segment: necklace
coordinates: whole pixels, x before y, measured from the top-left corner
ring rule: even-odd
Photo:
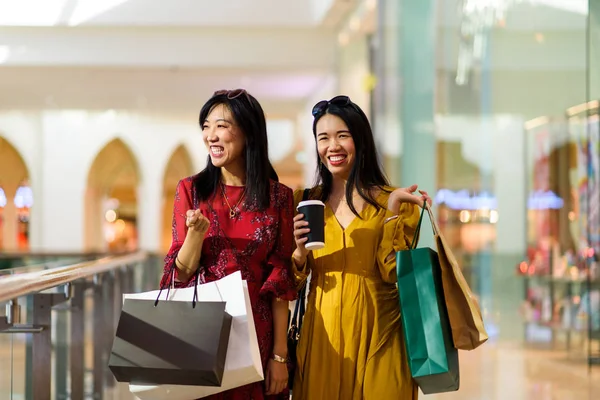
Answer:
[[[238,201],[233,208],[228,201],[228,198],[225,191],[225,187],[223,183],[221,183],[221,188],[223,196],[228,207],[230,211],[229,215],[231,219],[232,219],[236,218],[239,214],[240,210],[239,211],[239,206],[244,197],[245,192],[246,188],[244,186],[244,189]]]

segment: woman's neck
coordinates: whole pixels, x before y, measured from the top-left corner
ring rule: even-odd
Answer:
[[[225,166],[221,168],[221,180],[224,185],[233,186],[244,186],[246,183],[246,176],[245,167],[239,163],[237,164]]]
[[[347,180],[339,177],[334,177],[332,183],[332,189],[329,198],[338,201],[346,202],[346,189],[348,182]],[[354,204],[356,204],[356,201],[360,199],[361,197],[356,187],[354,187],[352,193],[351,197]],[[375,188],[368,188],[367,191],[373,193]]]
[[[330,194],[332,197],[341,199],[345,198],[347,180],[342,178],[336,177],[333,178],[332,187],[331,194]]]

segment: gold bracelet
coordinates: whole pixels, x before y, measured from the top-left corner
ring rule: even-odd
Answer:
[[[188,267],[184,264],[178,259],[178,256],[176,256],[176,262],[178,262],[184,270],[188,271],[191,269]]]
[[[287,359],[276,354],[273,354],[272,359],[277,362],[280,363],[286,364],[287,363]]]

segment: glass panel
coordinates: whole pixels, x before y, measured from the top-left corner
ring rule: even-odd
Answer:
[[[590,274],[588,274],[584,294],[580,299],[582,314],[587,315],[588,325],[588,355],[590,363],[600,364],[600,234],[600,137],[597,110],[591,119],[595,121],[590,125],[588,135],[590,142],[590,193],[589,192],[591,214],[589,231],[592,250],[589,251],[586,261],[589,267]],[[589,74],[588,81],[588,100],[596,102],[600,101],[600,0],[590,0],[589,5],[588,49],[589,53],[588,62],[588,70]]]
[[[154,257],[145,261],[103,274],[95,279],[74,282],[68,287],[57,287],[42,293],[49,302],[52,295],[54,304],[51,310],[51,327],[43,332],[50,332],[51,360],[49,369],[52,399],[91,398],[116,399],[133,399],[126,384],[117,384],[108,368],[108,360],[122,302],[122,293],[156,290],[162,271],[162,260]],[[3,361],[0,365],[0,398],[15,399],[33,398],[35,385],[40,374],[35,371],[46,369],[33,361],[42,359],[33,339],[42,337],[40,333],[2,333],[0,337],[0,355]],[[34,321],[34,314],[40,310],[34,308],[35,294],[19,299],[21,307],[21,328],[30,328]],[[75,392],[78,381],[83,392],[80,396]],[[72,294],[67,301],[61,302],[61,298],[66,293]]]
[[[14,400],[21,399],[25,399],[25,389],[26,385],[25,378],[27,335],[20,333],[0,333],[0,360],[3,360],[0,364],[0,398],[4,398]],[[26,318],[24,299],[19,303],[22,307],[22,317]],[[7,310],[8,302],[0,303],[1,310]],[[4,321],[4,317],[0,317]]]
[[[378,141],[385,144],[382,148],[385,164],[396,186],[406,186],[415,183],[435,194],[435,204],[441,228],[457,255],[471,286],[479,297],[490,338],[573,349],[587,341],[580,322],[585,291],[580,284],[554,281],[569,279],[574,264],[580,279],[586,276],[586,262],[582,257],[588,245],[570,233],[583,229],[583,217],[573,213],[571,197],[579,179],[589,180],[590,166],[577,167],[577,143],[573,131],[579,129],[589,133],[591,119],[583,129],[567,119],[567,110],[588,102],[588,92],[600,97],[600,88],[587,88],[588,74],[595,74],[591,82],[600,82],[598,68],[587,68],[587,27],[588,7],[585,1],[555,1],[387,0],[380,2],[380,37],[378,98],[385,100],[375,112]],[[594,49],[590,61],[596,62],[599,46],[590,46]],[[592,13],[592,25],[598,21]]]

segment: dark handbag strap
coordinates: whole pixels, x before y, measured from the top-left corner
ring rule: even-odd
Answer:
[[[305,284],[299,292],[298,298],[296,301],[294,312],[292,319],[291,326],[296,326],[299,333],[303,321],[303,317],[305,313],[305,306],[306,288]]]
[[[299,332],[301,327],[303,318],[305,311],[306,283],[300,290],[297,301],[296,302],[294,312],[292,319],[291,325],[297,327]],[[306,188],[303,193],[302,201],[305,201],[309,199],[310,189]]]

